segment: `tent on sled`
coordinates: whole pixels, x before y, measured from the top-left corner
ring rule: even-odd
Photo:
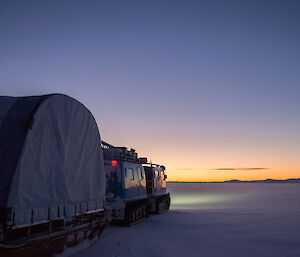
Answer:
[[[28,226],[62,218],[67,219],[82,214],[91,212],[96,210],[103,209],[103,202],[105,195],[105,176],[102,152],[100,145],[101,141],[97,125],[91,113],[83,104],[68,96],[59,94],[24,97],[10,97],[4,96],[0,97],[0,232],[8,224],[15,228]]]

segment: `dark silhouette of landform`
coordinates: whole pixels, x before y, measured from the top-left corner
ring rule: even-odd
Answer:
[[[219,182],[200,182],[202,181],[196,182],[189,182],[171,181],[167,182],[170,183],[300,183],[300,178],[290,178],[292,179],[280,180],[271,179],[261,180],[255,180],[245,181],[239,180],[233,179],[235,180],[230,180]]]

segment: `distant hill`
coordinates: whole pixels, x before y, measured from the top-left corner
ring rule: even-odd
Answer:
[[[262,180],[258,180],[246,181],[234,180],[224,181],[224,183],[300,183],[300,178],[296,179],[297,178],[291,178],[293,179],[279,180],[270,179]]]
[[[248,181],[234,180],[230,180],[222,182],[185,182],[171,181],[167,183],[300,183],[300,178],[290,178],[292,179],[280,180],[269,179],[263,180],[254,180]]]

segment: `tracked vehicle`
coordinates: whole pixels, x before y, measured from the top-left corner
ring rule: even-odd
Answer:
[[[164,167],[149,163],[143,158],[139,158],[134,149],[129,150],[125,147],[115,147],[102,141],[94,118],[88,109],[78,101],[65,95],[57,94],[26,97],[0,97],[0,257],[49,257],[62,252],[67,248],[75,246],[85,240],[98,238],[105,226],[111,222],[124,225],[132,225],[148,217],[150,212],[159,213],[168,210],[170,203],[170,197],[166,190],[166,177]]]
[[[48,256],[61,252],[67,247],[71,247],[86,239],[91,239],[100,235],[107,221],[104,203],[105,199],[105,174],[102,150],[99,146],[100,137],[97,125],[92,115],[87,108],[76,100],[65,95],[55,94],[42,96],[24,97],[0,97],[0,253],[0,257],[15,256],[21,257]]]
[[[125,147],[116,147],[103,141],[102,140],[102,145],[106,175],[106,197],[107,205],[110,211],[112,220],[115,224],[126,225],[132,225],[148,217],[150,213],[150,207],[151,209],[150,201],[147,194],[146,187],[146,177],[144,169],[140,163],[137,154],[133,148],[129,150]]]

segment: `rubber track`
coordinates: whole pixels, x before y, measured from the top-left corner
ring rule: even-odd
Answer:
[[[170,201],[171,203],[170,194],[168,193],[166,194],[161,196],[156,199],[156,208],[154,213],[156,214],[160,214],[168,211],[170,207]]]
[[[125,212],[125,216],[124,220],[118,221],[120,220],[116,220],[112,222],[117,225],[131,226],[149,217],[151,206],[150,199],[147,198],[145,199],[133,201],[129,201],[126,203]]]

